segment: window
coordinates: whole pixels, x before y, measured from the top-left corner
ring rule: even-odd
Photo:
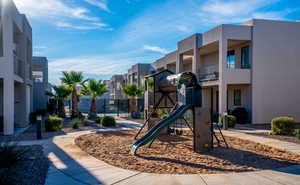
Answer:
[[[34,81],[35,82],[43,82],[43,72],[41,71],[33,71],[32,74]]]
[[[239,89],[235,89],[234,92],[234,106],[241,106],[241,90]]]
[[[241,67],[242,69],[246,69],[250,68],[250,57],[249,46],[248,46],[241,48]]]
[[[227,53],[227,68],[232,69],[236,68],[235,67],[235,51],[233,50],[229,51]]]

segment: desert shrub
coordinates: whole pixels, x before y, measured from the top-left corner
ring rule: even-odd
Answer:
[[[224,123],[224,119],[228,119],[228,127],[230,128],[234,128],[237,122],[237,118],[235,116],[231,115],[224,115],[222,120],[222,124],[224,124],[223,121]]]
[[[109,116],[105,116],[101,121],[101,125],[107,127],[111,127],[116,126],[116,122],[114,117]]]
[[[165,109],[158,109],[156,112],[158,117],[161,119],[164,119],[168,117],[169,116],[169,112]]]
[[[31,124],[35,124],[37,121],[37,116],[36,112],[31,112],[29,115],[29,121]]]
[[[52,132],[55,131],[60,131],[62,128],[63,123],[63,119],[57,116],[49,116],[49,118],[45,120],[45,125],[46,131]]]
[[[86,118],[85,115],[83,115],[80,111],[79,113],[78,118],[82,120],[84,120]]]
[[[300,138],[300,129],[297,129],[296,134],[296,136],[299,140]]]
[[[95,123],[100,124],[101,124],[101,122],[102,118],[98,116],[97,116],[95,120]]]
[[[294,118],[290,117],[276,117],[278,118],[274,118],[271,122],[271,134],[276,135],[293,135],[295,131],[295,122]]]
[[[24,155],[30,151],[29,149],[26,149],[18,147],[15,143],[0,143],[0,168],[9,168],[13,167],[20,161],[24,159]]]
[[[0,116],[0,132],[2,132],[4,128],[4,123],[3,116]]]
[[[232,115],[236,117],[236,120],[238,124],[244,124],[248,123],[248,113],[246,109],[242,107],[237,107],[239,108],[236,108],[230,112],[230,115]]]
[[[82,124],[82,120],[78,118],[73,119],[71,121],[71,125],[73,129],[78,129],[81,124]]]

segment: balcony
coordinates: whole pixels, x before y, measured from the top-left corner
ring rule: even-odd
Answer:
[[[219,79],[219,72],[214,72],[212,73],[208,73],[200,75],[199,76],[199,80],[200,82],[215,81]]]
[[[17,59],[16,55],[14,58],[14,73],[19,76],[19,77],[24,78],[24,70],[23,61]]]

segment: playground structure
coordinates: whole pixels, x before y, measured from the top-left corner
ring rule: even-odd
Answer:
[[[202,93],[200,85],[198,83],[196,76],[190,72],[186,72],[178,74],[174,74],[168,70],[164,70],[145,77],[145,115],[146,115],[144,124],[135,137],[136,140],[143,130],[148,124],[148,129],[147,133],[135,142],[131,147],[131,153],[136,155],[138,148],[148,143],[152,144],[156,137],[167,129],[177,120],[182,119],[185,124],[193,131],[193,145],[194,151],[199,152],[210,151],[213,147],[213,137],[215,137],[220,145],[220,141],[215,134],[211,122],[209,109],[202,107]],[[153,119],[158,109],[169,109],[170,113],[168,117],[162,120]],[[188,122],[183,115],[190,110],[192,111],[192,127]],[[223,136],[219,127],[218,127],[222,137],[227,147],[227,144]]]

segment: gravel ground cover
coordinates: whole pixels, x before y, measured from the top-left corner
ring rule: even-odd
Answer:
[[[213,151],[205,153],[195,153],[192,148],[192,135],[187,133],[180,137],[164,135],[160,136],[153,144],[151,148],[143,147],[139,150],[137,156],[129,155],[129,148],[134,141],[133,136],[138,131],[116,131],[101,133],[84,135],[76,138],[75,142],[82,150],[99,159],[117,167],[143,172],[165,174],[207,174],[222,173],[239,172],[252,171],[284,167],[291,165],[300,163],[300,156],[263,145],[246,140],[230,137],[225,137],[231,148],[219,147],[215,148]]]
[[[49,163],[48,159],[43,155],[43,150],[42,146],[38,145],[33,145],[35,146],[20,146],[18,147],[30,148],[30,150],[25,156],[23,160],[18,163],[17,164],[17,165],[11,168],[0,168],[0,185],[44,185],[47,174]]]
[[[296,138],[298,137],[292,136],[288,136],[276,135],[272,135],[268,132],[260,132],[256,133],[246,133],[252,135],[265,137],[268,138],[276,139],[282,141],[290,142],[298,144],[300,144],[300,139]]]

